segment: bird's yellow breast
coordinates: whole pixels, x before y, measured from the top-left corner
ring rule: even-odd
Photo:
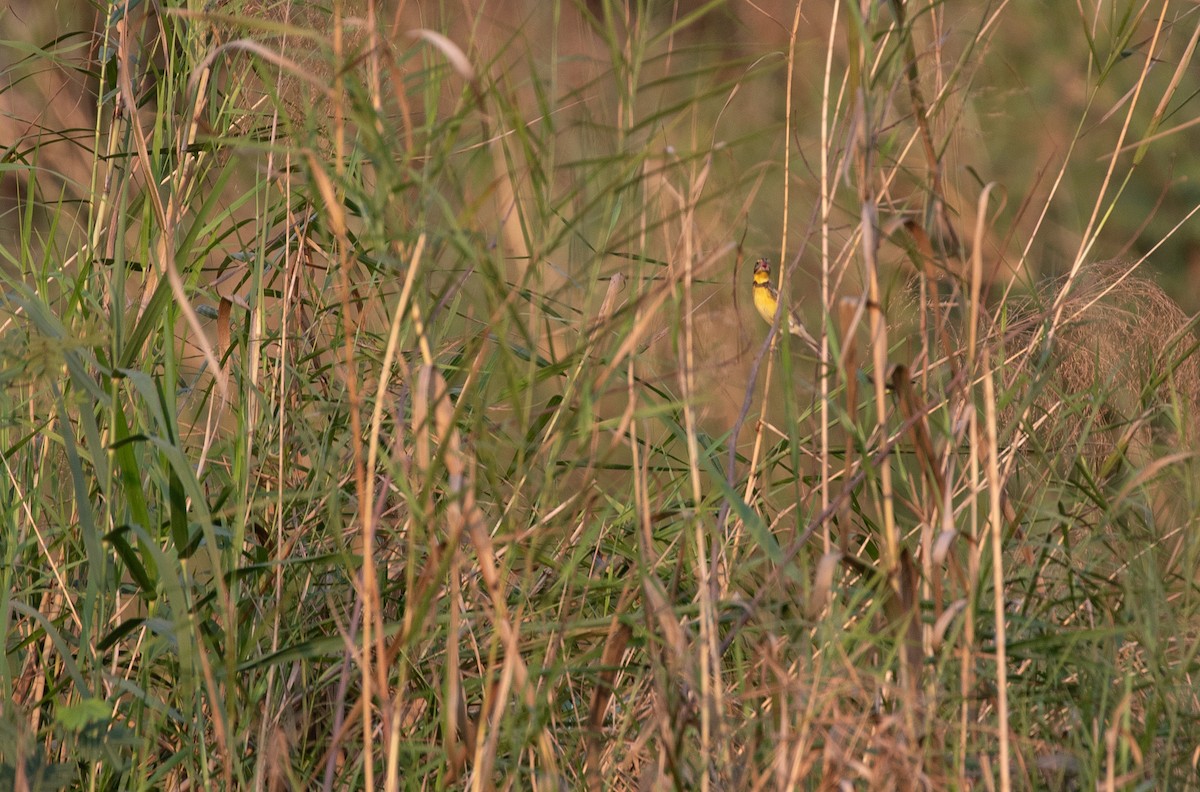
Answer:
[[[769,322],[774,321],[778,303],[773,289],[768,281],[769,276],[762,274],[756,274],[753,293],[755,306],[759,313]]]

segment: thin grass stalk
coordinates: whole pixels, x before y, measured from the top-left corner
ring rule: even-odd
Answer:
[[[346,226],[343,201],[346,179],[345,73],[342,67],[345,62],[344,27],[344,0],[334,0],[332,11],[332,40],[331,53],[334,66],[333,91],[330,106],[332,128],[334,168],[338,186],[331,185],[314,153],[310,155],[310,167],[320,189],[334,238],[343,343],[343,357],[350,423],[353,475],[358,504],[357,524],[360,530],[359,548],[361,559],[359,596],[363,599],[363,634],[361,656],[363,767],[366,789],[375,788],[374,731],[374,690],[383,696],[386,689],[381,678],[377,681],[374,658],[383,659],[382,626],[379,598],[379,588],[374,561],[375,531],[373,516],[374,504],[366,498],[366,473],[362,450],[362,424],[355,349],[356,329],[353,319],[350,273],[354,260]]]
[[[255,298],[247,358],[252,376],[251,386],[243,389],[246,406],[246,435],[242,453],[247,460],[253,458],[263,346],[267,343],[264,316],[265,293],[262,263],[264,255],[256,257],[253,290]],[[285,265],[283,299],[284,310],[280,312],[279,360],[290,360],[292,353],[290,329],[297,297],[299,262],[292,249],[293,235],[285,232],[282,249]],[[289,546],[285,536],[286,498],[283,486],[277,488],[273,503],[274,554],[275,568],[271,577],[277,595],[285,590],[284,549]],[[275,475],[277,483],[286,481],[287,439],[289,435],[287,411],[277,410],[275,429],[277,434]],[[285,405],[290,385],[288,366],[278,366],[270,384],[276,405]],[[269,645],[273,654],[279,650],[284,614],[278,607],[272,614]],[[267,669],[262,700],[270,702],[277,699],[277,668],[273,665]],[[280,134],[280,114],[278,108],[272,108],[269,141],[278,142]],[[251,475],[247,468],[242,486],[247,505],[243,520],[248,523],[252,518],[249,494]],[[261,752],[255,768],[256,782],[261,783],[269,758],[266,752]],[[268,745],[269,719],[264,718],[259,731],[259,744]],[[283,177],[278,180],[286,202],[292,186],[290,178]],[[273,150],[267,156],[267,173],[275,172],[277,152]],[[285,163],[281,173],[291,173],[291,150],[281,155]],[[267,229],[265,223],[259,235],[260,250],[266,250]],[[276,74],[275,91],[282,91],[283,70]],[[285,33],[280,44],[281,51],[286,51],[289,39]],[[290,213],[285,216],[285,223],[290,223]]]
[[[959,782],[965,789],[969,782],[967,774],[966,760],[971,744],[971,728],[973,716],[971,706],[976,658],[975,618],[979,602],[980,560],[982,548],[980,544],[978,502],[980,489],[979,450],[980,443],[977,411],[971,409],[968,415],[968,480],[966,509],[968,513],[967,524],[968,535],[967,588],[965,595],[968,605],[965,610],[963,635],[961,643],[960,692],[961,702],[959,744],[957,764]],[[965,369],[973,371],[974,361],[968,354]],[[970,386],[968,378],[967,393]]]
[[[987,528],[992,556],[992,576],[997,678],[1000,788],[1002,792],[1011,792],[1011,762],[1009,740],[1009,727],[1005,586],[1002,548],[1003,530],[1001,503],[1004,495],[999,462],[1000,451],[996,423],[997,403],[989,350],[980,351],[977,346],[976,330],[981,312],[983,268],[982,246],[976,244],[972,256],[968,357],[972,370],[980,366],[983,383],[983,406],[985,418],[985,448],[979,450],[986,455],[986,474],[989,511]],[[988,184],[981,195],[975,235],[976,241],[983,238],[986,205],[992,186]]]
[[[837,25],[842,15],[841,0],[835,0],[830,17],[822,80],[820,118],[819,198],[820,204],[820,283],[822,325],[827,329],[832,302],[832,280],[830,244],[833,198],[830,169],[832,126],[830,115],[833,100],[830,93],[833,73],[833,59],[834,43],[838,40]],[[819,424],[820,441],[818,474],[821,512],[827,511],[830,501],[830,479],[832,472],[830,427],[832,420],[830,413],[830,380],[826,375],[819,378]],[[822,525],[823,552],[827,554],[832,551],[833,543],[829,522]],[[821,332],[821,356],[823,362],[830,359],[828,332]],[[849,528],[843,523],[838,538],[838,547],[844,553],[848,552],[846,537]],[[849,340],[843,336],[839,342],[844,345]]]
[[[688,472],[693,504],[693,523],[697,562],[699,566],[700,638],[702,649],[700,660],[701,700],[701,743],[706,765],[701,782],[702,789],[708,789],[716,778],[718,768],[727,769],[722,717],[724,709],[715,597],[717,587],[709,551],[719,546],[706,535],[701,507],[704,497],[699,467],[700,461],[695,410],[696,389],[695,376],[695,340],[693,288],[696,258],[699,254],[695,244],[695,206],[706,185],[711,159],[707,159],[690,186],[683,204],[678,253],[682,266],[683,299],[681,308],[684,334],[680,372],[683,410],[688,457]]]
[[[788,295],[786,279],[788,255],[788,239],[790,223],[791,167],[794,77],[797,38],[803,0],[797,0],[790,30],[786,62],[784,139],[783,192],[782,194],[783,214],[779,254],[778,283],[779,295]],[[787,309],[781,299],[781,311],[785,313]]]
[[[390,401],[388,386],[397,352],[403,318],[408,317],[408,306],[417,272],[421,266],[427,236],[422,232],[409,258],[405,280],[393,311],[393,319],[374,397],[374,406],[368,440],[367,470],[373,472],[366,480],[366,499],[371,504],[376,503],[374,472],[377,465],[384,404]],[[385,789],[396,790],[399,784],[400,717],[404,707],[404,688],[398,685],[392,704],[389,742],[385,763],[386,768]],[[453,679],[458,673],[456,634],[452,632],[448,657],[455,661],[449,663],[446,674]],[[453,746],[456,734],[449,730],[446,738]],[[448,701],[453,702],[456,698],[448,696]],[[447,711],[455,711],[452,705]],[[450,607],[458,606],[455,601]],[[448,693],[453,691],[447,686]]]
[[[1081,235],[1081,241],[1070,270],[1052,306],[1052,316],[1048,330],[1048,338],[1052,339],[1060,326],[1067,299],[1083,265],[1088,258],[1103,222],[1100,213],[1114,175],[1118,158],[1114,156],[1109,159],[1107,169],[1094,203],[1090,217]],[[1147,57],[1133,91],[1123,123],[1113,148],[1115,152],[1121,149],[1131,126],[1141,93],[1153,62],[1153,57]],[[1164,0],[1150,45],[1150,53],[1156,52],[1159,39],[1168,15],[1167,0]],[[1124,187],[1124,182],[1110,203],[1110,212]]]
[[[877,262],[878,242],[878,222],[877,197],[874,185],[874,131],[868,86],[865,80],[869,58],[865,35],[855,35],[852,40],[850,50],[853,63],[858,64],[860,79],[855,88],[854,123],[855,130],[854,155],[858,196],[860,203],[860,248],[869,304],[882,305],[882,293],[879,282]],[[874,368],[878,375],[873,378],[878,432],[886,438],[887,403],[884,378],[879,375],[887,369],[888,342],[886,322],[878,311],[872,310],[869,314],[868,324]],[[879,467],[884,568],[889,575],[899,567],[900,541],[895,519],[894,498],[890,463]],[[873,17],[873,4],[864,1],[858,10],[849,29],[854,30],[856,23],[865,27]]]
[[[993,605],[995,616],[996,676],[998,713],[1000,789],[1004,792],[1011,790],[1010,720],[1008,698],[1008,686],[1005,587],[1002,539],[1003,527],[1000,504],[1004,496],[998,461],[999,451],[996,423],[996,397],[991,366],[985,356],[983,361],[984,407],[986,424],[987,472],[989,507],[988,531],[990,535],[990,547],[993,558],[992,569]]]

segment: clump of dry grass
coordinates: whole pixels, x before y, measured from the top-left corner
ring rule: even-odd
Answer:
[[[1095,441],[1091,454],[1099,462],[1117,450],[1125,454],[1130,443],[1142,447],[1153,440],[1161,444],[1192,446],[1197,438],[1196,408],[1200,394],[1200,362],[1192,355],[1196,343],[1189,317],[1158,284],[1136,273],[1136,266],[1126,262],[1101,262],[1087,266],[1065,303],[1062,321],[1051,330],[1052,315],[1038,301],[1011,299],[1006,302],[1004,326],[994,326],[994,333],[1003,345],[1010,376],[1038,378],[1057,400],[1038,404],[1040,413],[1075,412],[1061,409],[1061,402],[1082,394],[1103,401],[1092,417],[1101,420],[1093,432],[1077,422],[1066,422],[1067,436],[1090,435]],[[1055,294],[1067,284],[1063,279],[1047,282],[1041,290],[1045,294]],[[1048,378],[1035,371],[1040,367]]]

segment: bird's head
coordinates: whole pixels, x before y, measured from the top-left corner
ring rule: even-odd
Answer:
[[[764,282],[769,279],[771,271],[771,264],[769,259],[761,258],[756,261],[754,269],[754,277],[756,282]]]

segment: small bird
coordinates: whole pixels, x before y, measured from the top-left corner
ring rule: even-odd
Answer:
[[[775,286],[771,281],[771,262],[765,258],[761,258],[756,261],[753,273],[753,288],[754,304],[759,313],[768,324],[774,323],[779,304],[778,293]],[[799,337],[810,349],[815,354],[819,355],[819,346],[814,338],[790,309],[785,308],[784,317],[790,334]]]

